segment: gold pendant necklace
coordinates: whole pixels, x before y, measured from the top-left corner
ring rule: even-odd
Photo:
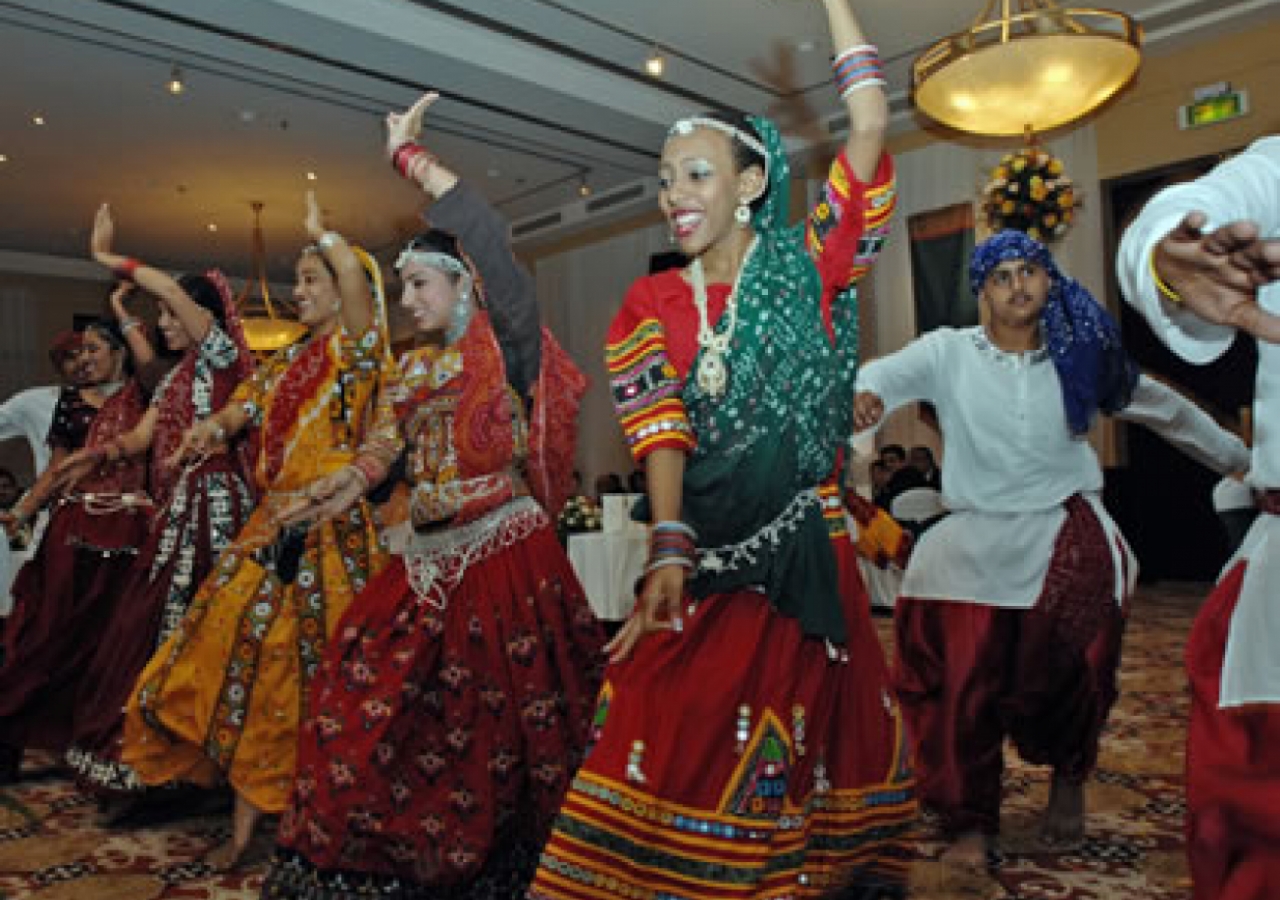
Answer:
[[[689,268],[695,303],[699,316],[698,342],[702,350],[696,373],[698,387],[713,398],[719,398],[727,388],[729,375],[727,362],[725,358],[737,325],[737,295],[740,281],[758,241],[757,236],[752,241],[738,269],[733,287],[726,301],[724,316],[726,323],[724,330],[718,333],[714,331],[709,320],[707,291],[701,258],[695,259]]]

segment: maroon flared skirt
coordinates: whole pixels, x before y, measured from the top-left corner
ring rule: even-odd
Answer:
[[[13,586],[14,610],[5,621],[3,633],[4,659],[0,669],[0,746],[65,751],[73,737],[77,700],[90,660],[104,647],[103,638],[119,607],[123,582],[132,566],[145,529],[146,513],[138,508],[102,514],[89,513],[80,502],[64,502],[54,510],[36,555],[21,569]]]
[[[402,898],[464,896],[477,881],[485,881],[492,896],[519,896],[586,744],[602,668],[602,633],[551,527],[544,524],[517,542],[469,565],[460,582],[445,595],[417,596],[400,556],[360,594],[340,624],[313,688],[311,708],[316,714],[302,729],[294,794],[282,821],[277,853],[263,890],[263,897],[326,898],[352,895]]]

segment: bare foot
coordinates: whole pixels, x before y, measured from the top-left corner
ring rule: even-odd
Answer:
[[[243,796],[237,793],[233,815],[233,830],[229,840],[206,855],[205,860],[215,871],[225,872],[232,871],[242,862],[246,850],[251,842],[256,825],[262,813]]]
[[[215,871],[224,873],[234,871],[242,861],[248,844],[240,845],[232,838],[205,854],[204,861]]]
[[[1085,797],[1083,784],[1074,783],[1055,773],[1048,802],[1043,817],[1040,835],[1043,843],[1056,847],[1069,847],[1079,844],[1084,838]]]
[[[986,871],[987,861],[987,837],[979,831],[964,831],[951,844],[938,860],[949,866],[975,873],[982,873]]]

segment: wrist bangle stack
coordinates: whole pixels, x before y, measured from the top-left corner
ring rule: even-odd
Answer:
[[[1183,299],[1180,294],[1167,284],[1160,275],[1157,269],[1155,261],[1155,250],[1154,246],[1148,258],[1148,265],[1151,276],[1157,289],[1162,296],[1171,303],[1178,305],[1183,304]]]
[[[663,521],[654,524],[651,535],[649,557],[645,569],[646,574],[658,569],[669,566],[679,566],[689,571],[696,569],[696,534],[690,526],[678,521]]]
[[[125,317],[120,320],[120,330],[122,334],[134,329],[142,326],[142,321],[135,317]]]
[[[341,235],[333,231],[326,231],[316,240],[316,244],[321,250],[328,251],[334,248],[337,244],[343,240]]]
[[[350,463],[350,467],[355,471],[364,483],[365,490],[380,483],[386,477],[386,470],[380,462],[371,456],[358,456]]]
[[[415,181],[420,180],[419,170],[430,167],[435,162],[436,158],[420,145],[411,141],[403,144],[393,153],[391,161],[393,168],[404,178]]]
[[[873,44],[861,44],[843,50],[833,59],[832,66],[837,88],[841,99],[845,99],[853,92],[860,89],[875,86],[885,87],[886,83],[878,50]]]
[[[120,263],[112,267],[111,271],[117,280],[123,282],[134,283],[136,271],[142,264],[137,258],[126,258]]]

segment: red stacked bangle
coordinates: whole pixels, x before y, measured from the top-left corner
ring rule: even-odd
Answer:
[[[391,163],[394,169],[403,177],[410,180],[414,180],[414,171],[423,159],[429,164],[433,162],[435,158],[423,147],[413,142],[405,142],[392,154]]]
[[[127,258],[112,268],[112,272],[116,279],[123,282],[134,282],[134,278],[136,271],[142,264],[137,258]]]

